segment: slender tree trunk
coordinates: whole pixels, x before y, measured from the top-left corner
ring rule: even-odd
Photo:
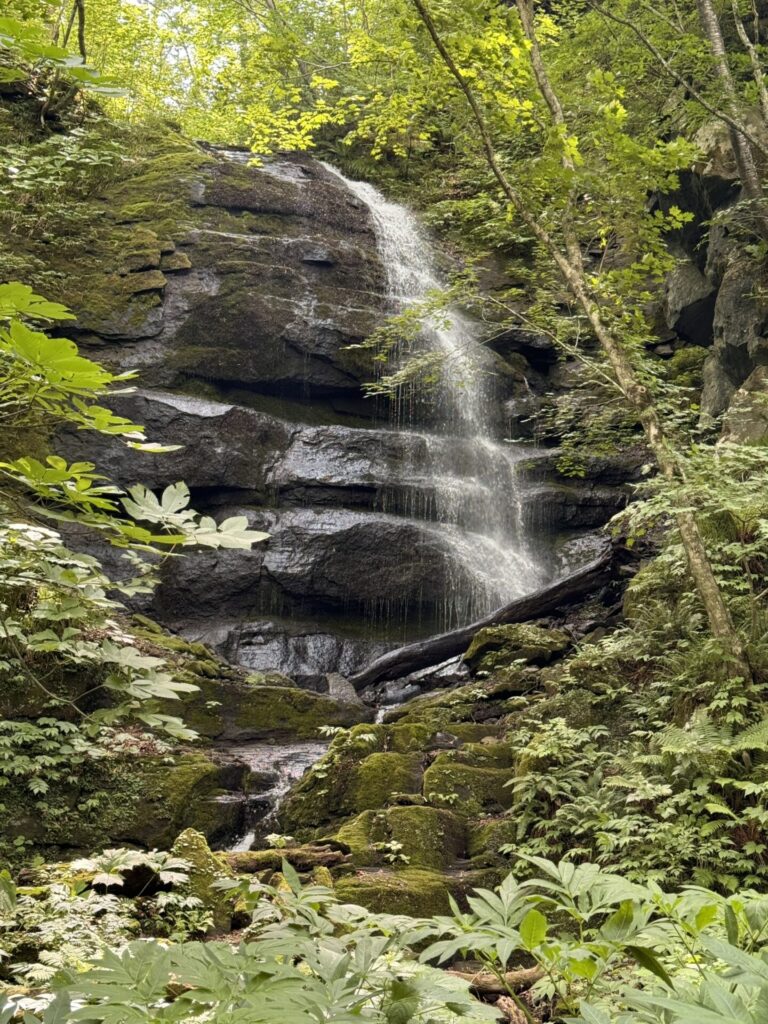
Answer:
[[[756,46],[749,37],[740,14],[737,0],[731,0],[734,17],[735,26],[741,42],[749,56],[752,67],[753,78],[757,86],[763,122],[768,128],[768,89],[766,85],[765,78],[760,59]],[[755,25],[760,25],[758,19]]]
[[[660,471],[669,481],[681,478],[677,460],[669,443],[649,389],[639,379],[629,358],[603,318],[598,304],[591,292],[580,248],[568,217],[564,229],[566,252],[540,223],[521,195],[510,182],[500,165],[484,113],[474,92],[444,43],[424,0],[411,0],[438,52],[466,98],[474,117],[487,161],[503,193],[521,220],[549,253],[583,311],[612,369],[617,385],[637,414]],[[706,612],[711,631],[731,658],[735,671],[747,678],[751,678],[751,671],[745,650],[713,572],[695,516],[686,510],[674,513],[686,555],[690,572]],[[548,77],[534,29],[532,0],[515,0],[524,31],[531,45],[530,55],[535,78],[554,121],[559,127],[567,127],[561,105]],[[566,154],[563,165],[569,166]]]
[[[725,44],[718,16],[711,0],[696,0],[701,28],[708,42],[715,61],[716,71],[723,88],[730,115],[735,118],[739,115],[738,95],[728,62]],[[738,131],[730,129],[731,142],[744,191],[748,198],[763,206],[763,190],[753,151],[747,139]],[[764,210],[759,210],[758,214],[763,234],[768,238],[768,217]]]
[[[691,97],[713,116],[728,126],[730,130],[738,132],[755,150],[768,158],[768,146],[751,131],[741,118],[713,105],[690,81],[677,72],[673,66],[636,23],[622,17],[608,10],[597,0],[587,0],[590,6],[603,17],[630,30],[653,56],[670,77],[686,90]]]

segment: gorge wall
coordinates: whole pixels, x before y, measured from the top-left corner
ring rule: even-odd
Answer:
[[[195,507],[222,516],[241,513],[272,538],[251,552],[197,552],[168,562],[149,613],[177,632],[210,643],[225,657],[256,671],[280,670],[309,687],[322,687],[326,673],[349,674],[390,646],[472,620],[479,609],[469,596],[477,589],[471,547],[481,539],[470,531],[459,558],[456,540],[467,531],[466,507],[448,509],[435,498],[439,480],[449,464],[453,488],[467,500],[480,492],[483,458],[458,431],[436,433],[427,411],[405,426],[384,400],[365,399],[361,385],[375,372],[369,353],[356,349],[394,310],[372,210],[339,176],[309,157],[286,157],[250,168],[246,154],[204,151],[178,142],[174,153],[159,153],[143,174],[119,180],[104,197],[103,235],[110,244],[95,248],[88,273],[78,275],[94,292],[67,295],[77,315],[76,338],[107,364],[139,371],[138,391],[114,400],[117,410],[145,425],[153,440],[184,446],[177,452],[153,457],[83,433],[61,439],[61,451],[72,459],[91,459],[122,486],[140,481],[156,489],[181,479],[190,486]],[[559,476],[551,450],[517,446],[507,494],[490,500],[519,504],[520,545],[528,545],[545,579],[589,555],[590,533],[626,501],[625,481],[636,472],[636,459],[596,458],[582,480]],[[563,368],[543,338],[512,332],[485,355],[497,442],[519,430],[515,412],[559,385]]]

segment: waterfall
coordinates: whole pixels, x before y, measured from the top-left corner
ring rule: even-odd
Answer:
[[[415,515],[438,523],[449,554],[455,584],[446,598],[442,616],[444,628],[463,625],[505,603],[536,589],[543,581],[543,570],[527,547],[515,465],[526,452],[497,440],[495,433],[493,358],[481,343],[482,328],[459,310],[451,309],[448,318],[427,318],[422,326],[422,343],[441,356],[441,381],[435,392],[429,433],[422,436],[427,446],[426,491],[432,496]],[[375,228],[377,247],[385,270],[390,308],[394,314],[423,302],[432,292],[444,290],[446,283],[438,267],[435,250],[415,215],[406,206],[390,201],[370,184],[350,180],[327,163],[325,168],[343,181],[347,188],[368,207]]]

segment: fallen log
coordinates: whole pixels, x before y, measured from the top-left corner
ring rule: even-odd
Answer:
[[[573,603],[609,581],[614,553],[612,546],[607,544],[606,549],[600,556],[577,571],[532,594],[515,600],[468,626],[399,648],[383,655],[349,679],[357,691],[379,681],[404,677],[417,670],[440,664],[463,653],[479,630],[488,626],[522,622],[541,617]]]
[[[452,969],[447,972],[469,983],[470,987],[477,992],[492,994],[526,990],[544,977],[546,972],[540,967],[536,966],[531,968],[522,968],[505,972],[501,976],[488,972],[481,971],[475,972],[469,972]]]

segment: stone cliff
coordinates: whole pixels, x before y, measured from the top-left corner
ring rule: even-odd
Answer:
[[[434,482],[427,464],[446,449],[471,492],[474,469],[470,451],[461,459],[461,439],[393,428],[387,403],[364,398],[361,385],[374,373],[370,356],[356,348],[390,312],[373,223],[364,204],[319,162],[306,157],[283,157],[252,168],[245,154],[204,150],[176,140],[145,161],[140,173],[119,178],[104,195],[101,234],[77,272],[77,283],[63,294],[77,315],[77,340],[113,366],[139,371],[138,391],[114,400],[117,410],[145,425],[153,439],[184,447],[173,455],[149,456],[82,433],[59,441],[67,457],[92,459],[119,484],[143,482],[156,489],[182,478],[190,486],[195,506],[217,515],[244,514],[272,538],[251,552],[196,553],[168,562],[153,605],[142,609],[191,639],[209,641],[222,655],[251,669],[282,671],[315,688],[329,672],[351,673],[385,648],[442,627],[446,594],[467,590],[466,569],[451,554],[451,524],[434,523]],[[560,477],[550,451],[532,447],[518,469],[524,521],[536,533],[547,572],[583,555],[576,539],[604,522],[625,500],[624,484],[635,468],[623,459],[595,459],[583,481]],[[527,351],[517,338],[516,354],[497,355],[500,424],[504,405],[550,387],[563,367],[533,338]]]

